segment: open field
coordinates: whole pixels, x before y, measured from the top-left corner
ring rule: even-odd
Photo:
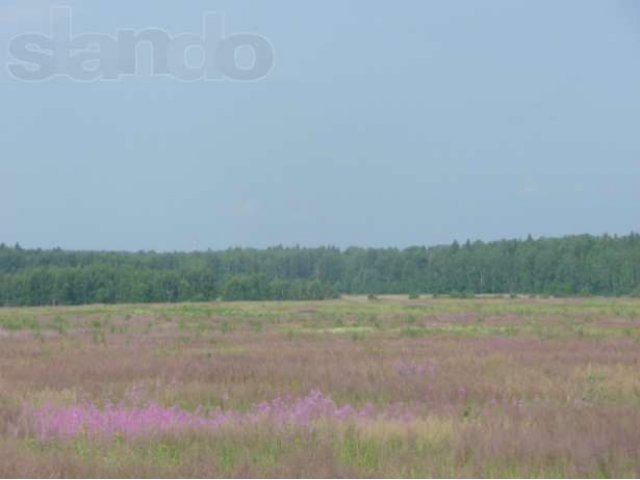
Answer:
[[[335,301],[294,303],[228,303],[0,309],[0,477],[120,477],[296,476],[503,477],[640,477],[640,300],[587,298],[575,299],[484,298],[459,299],[397,296],[370,300],[354,296]]]

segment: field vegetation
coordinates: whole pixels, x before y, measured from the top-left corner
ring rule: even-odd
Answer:
[[[640,301],[626,298],[561,299],[517,296],[457,298],[415,295],[407,296],[354,296],[320,302],[234,302],[26,308],[0,308],[0,476],[37,477],[353,477],[515,477],[639,477],[640,464]]]

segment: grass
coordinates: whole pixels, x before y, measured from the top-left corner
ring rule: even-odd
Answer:
[[[451,298],[412,297],[403,296],[353,297],[323,302],[227,303],[0,309],[0,477],[382,477],[639,477],[640,469],[640,301],[635,299]],[[247,418],[260,404],[279,398],[304,398],[317,389],[339,406],[373,410],[366,417],[344,419],[328,416],[292,423],[264,417],[249,422],[235,420],[214,428],[171,429],[140,436],[117,433],[104,439],[81,434],[68,438],[40,438],[26,427],[33,419],[28,412],[47,406],[77,408],[91,404],[101,412],[109,405],[121,405],[124,409],[151,404],[199,415],[226,412],[234,418]]]

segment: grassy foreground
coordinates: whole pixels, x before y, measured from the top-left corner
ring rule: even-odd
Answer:
[[[60,308],[0,309],[0,477],[460,477],[640,477],[640,301],[627,299],[560,299],[500,298],[467,299],[383,297],[378,300],[350,296],[333,302],[228,303]]]

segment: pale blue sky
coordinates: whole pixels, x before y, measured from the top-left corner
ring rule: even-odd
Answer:
[[[609,232],[621,234],[640,229],[640,3],[633,0],[305,1],[69,1],[55,4],[73,6],[75,32],[113,33],[120,28],[160,27],[172,33],[200,32],[203,11],[224,12],[229,32],[256,32],[268,38],[276,50],[276,64],[269,77],[256,83],[218,82],[186,83],[144,75],[115,82],[78,83],[62,78],[39,83],[21,83],[6,73],[8,39],[25,31],[47,32],[50,3],[44,0],[0,0],[0,148],[0,241],[44,248],[185,250],[237,246],[263,247],[276,244],[389,246],[430,245],[458,240]]]

